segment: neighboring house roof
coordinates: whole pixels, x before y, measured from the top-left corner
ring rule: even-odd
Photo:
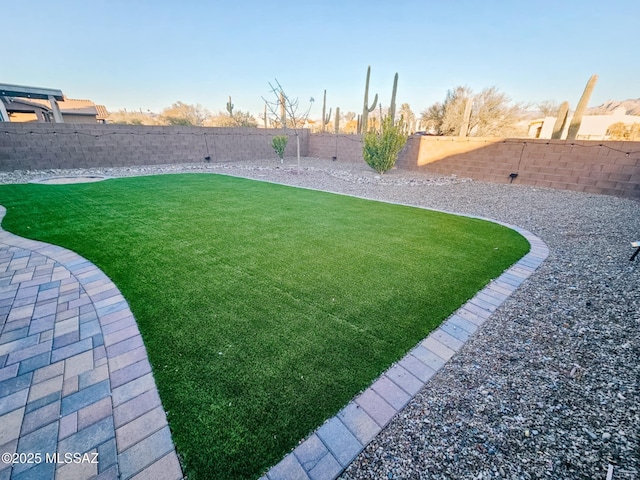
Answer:
[[[95,117],[99,120],[104,120],[108,119],[109,113],[104,105],[100,105],[96,104],[95,106],[97,111],[97,117]]]
[[[97,116],[98,112],[95,103],[89,100],[71,99],[65,97],[65,100],[57,102],[60,110],[63,114],[86,115]],[[29,99],[30,102],[39,104],[43,106],[50,107],[49,101],[47,100]]]

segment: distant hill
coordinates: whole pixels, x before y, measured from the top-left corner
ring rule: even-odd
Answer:
[[[640,98],[636,99],[630,99],[622,101],[618,101],[610,100],[597,107],[592,107],[587,109],[587,114],[594,115],[599,115],[612,113],[615,109],[621,106],[625,108],[627,115],[640,115]]]

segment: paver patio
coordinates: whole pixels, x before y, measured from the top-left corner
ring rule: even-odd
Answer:
[[[95,266],[78,255],[62,248],[21,238],[0,230],[0,426],[0,451],[3,455],[0,465],[0,479],[145,479],[181,479],[182,473],[142,340],[135,321],[127,303],[113,283]],[[0,221],[6,210],[0,206]]]

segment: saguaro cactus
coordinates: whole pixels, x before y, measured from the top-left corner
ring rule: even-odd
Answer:
[[[335,133],[336,135],[339,134],[340,122],[340,108],[338,107],[336,108],[334,124],[335,129]]]
[[[568,140],[572,140],[576,139],[581,123],[584,112],[585,111],[594,88],[598,78],[598,75],[592,75],[586,85],[575,111],[569,126],[567,138]]]
[[[369,84],[371,67],[368,65],[366,80],[365,92],[364,99],[363,112],[361,117],[360,126],[358,133],[365,134],[367,130],[368,118],[368,114],[374,110],[376,106],[378,99],[378,94],[376,93],[372,104],[369,108],[368,102]]]
[[[232,103],[231,96],[228,96],[229,100],[226,105],[226,109],[231,117],[233,117],[233,112],[234,104]]]
[[[569,102],[565,101],[560,105],[556,120],[554,124],[551,139],[561,139],[562,135],[566,122],[568,114],[569,106]]]
[[[264,128],[268,128],[267,110],[267,106],[266,103],[264,107],[263,120],[264,124]]]
[[[394,81],[392,93],[391,102],[389,110],[389,114],[391,119],[391,123],[392,127],[395,123],[396,103],[396,98],[398,79],[398,73],[396,73],[394,77]]]
[[[464,113],[459,135],[461,137],[466,137],[468,132],[469,126],[470,121],[471,111],[473,100],[472,98],[468,98],[466,101]]]
[[[331,115],[331,107],[328,115],[325,115],[326,107],[326,88],[324,91],[323,101],[322,116],[322,132],[325,132],[325,128],[328,123],[329,123]]]

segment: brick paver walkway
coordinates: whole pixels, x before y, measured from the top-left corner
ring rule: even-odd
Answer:
[[[63,248],[21,238],[0,230],[0,452],[0,480],[49,479],[181,479],[182,473],[139,331],[127,303],[113,283],[95,266],[78,255]],[[0,206],[0,221],[6,210]]]
[[[47,479],[181,479],[182,473],[139,331],[127,303],[113,283],[93,264],[74,253],[62,248],[17,237],[0,229],[0,427],[0,454],[11,454],[16,463],[0,461],[0,480]],[[334,480],[485,321],[491,314],[547,257],[548,249],[542,241],[527,231],[511,226],[527,238],[533,247],[527,255],[480,292],[363,392],[276,465],[261,480]],[[0,221],[6,210],[0,206]]]

